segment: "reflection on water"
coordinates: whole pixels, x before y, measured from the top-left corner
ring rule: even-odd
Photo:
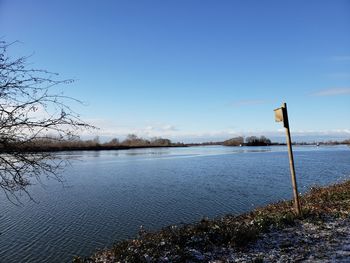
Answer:
[[[52,180],[44,180],[45,188],[35,184],[30,190],[37,203],[30,202],[23,196],[24,207],[13,206],[0,194],[0,262],[71,262],[72,255],[88,255],[97,249],[112,245],[114,241],[135,237],[140,225],[144,225],[146,229],[158,229],[166,225],[197,220],[205,216],[214,217],[229,213],[237,214],[270,202],[292,197],[290,182],[288,155],[285,146],[267,147],[232,147],[211,146],[205,147],[135,149],[131,150],[58,153],[59,155],[73,157],[72,165],[64,171],[67,188]],[[345,146],[329,147],[294,147],[297,177],[301,192],[305,191],[311,186],[339,181],[350,177],[350,148]]]
[[[240,150],[235,151],[238,153],[247,153],[252,152],[250,153],[259,152],[271,152],[271,147],[267,147],[263,149],[251,149],[247,148]]]
[[[93,157],[97,158],[98,157],[100,156],[101,152],[99,151],[92,151]]]
[[[130,156],[143,155],[141,156],[150,155],[160,156],[163,155],[169,155],[170,153],[170,151],[165,148],[159,148],[156,150],[140,151],[140,149],[137,149],[125,150],[125,155]]]

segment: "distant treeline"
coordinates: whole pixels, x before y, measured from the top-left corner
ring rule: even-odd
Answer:
[[[240,137],[236,137],[223,141],[210,142],[196,143],[191,143],[186,145],[191,146],[195,146],[214,145],[235,146],[263,146],[272,145],[276,143],[272,143],[270,139],[269,139],[264,136],[256,137],[257,136],[252,136],[244,138],[243,136],[238,136]]]
[[[335,145],[346,144],[350,145],[350,139],[345,139],[347,140],[339,141],[332,141],[332,140],[324,142],[320,142],[317,144],[322,145]]]
[[[235,137],[224,141],[208,142],[198,143],[186,144],[189,146],[193,146],[214,145],[235,146],[265,146],[286,145],[286,143],[283,143],[273,142],[268,138],[264,136],[256,137],[258,136],[252,136],[244,138],[243,136],[238,136],[240,137]],[[346,139],[348,140],[336,141],[312,142],[293,142],[293,145],[343,145],[345,144],[350,145],[350,139]]]
[[[232,138],[223,142],[223,145],[228,146],[267,146],[272,144],[271,141],[271,140],[264,136],[257,137],[255,136],[246,137],[246,138],[239,136],[241,137],[238,137]]]
[[[151,139],[147,139],[139,137],[133,134],[129,134],[125,140],[121,141],[117,138],[114,138],[107,142],[101,143],[99,138],[97,135],[94,139],[88,140],[81,140],[79,137],[75,136],[68,139],[64,139],[57,137],[53,136],[49,136],[36,139],[25,143],[21,142],[14,142],[10,144],[4,145],[0,145],[0,151],[4,152],[5,151],[54,151],[87,150],[102,150],[125,149],[135,148],[158,147],[183,147],[187,145],[180,143],[172,143],[171,140],[157,137]]]
[[[181,143],[174,143],[170,140],[165,138],[155,137],[151,139],[147,139],[139,137],[134,134],[129,134],[125,139],[121,141],[117,138],[114,138],[107,142],[101,142],[98,136],[90,140],[81,140],[78,136],[73,136],[68,139],[64,139],[53,136],[42,137],[28,142],[15,142],[4,144],[0,142],[0,152],[17,151],[30,151],[34,152],[47,151],[62,151],[85,150],[114,150],[121,149],[140,148],[163,147],[183,147],[192,146],[213,145],[236,146],[260,146],[281,145],[285,145],[285,143],[281,143],[273,142],[268,138],[264,136],[256,137],[258,136],[250,136],[245,138],[242,136],[236,137],[223,141],[214,142],[192,143],[187,144]],[[293,143],[293,145],[335,145],[346,144],[350,146],[350,139],[340,141],[310,142],[303,142]]]

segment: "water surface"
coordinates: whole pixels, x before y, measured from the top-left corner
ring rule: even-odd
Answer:
[[[0,193],[0,262],[71,262],[72,255],[90,255],[95,249],[110,246],[115,242],[122,239],[135,237],[141,225],[150,230],[154,230],[170,224],[187,223],[206,217],[212,218],[229,213],[238,214],[271,202],[292,197],[288,157],[285,147],[232,147],[210,146],[204,147],[135,149],[131,150],[60,153],[74,157],[72,165],[66,168],[63,174],[66,181],[63,185],[53,180],[43,180],[43,185],[35,185],[29,189],[37,204],[23,196],[23,206],[18,207],[11,204]],[[300,191],[304,192],[312,185],[324,185],[350,178],[350,148],[345,146],[319,147],[294,147],[297,177]]]

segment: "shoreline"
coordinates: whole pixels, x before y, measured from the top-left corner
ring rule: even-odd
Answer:
[[[292,211],[292,201],[282,201],[258,208],[250,212],[235,216],[229,215],[214,219],[203,219],[196,223],[181,225],[171,225],[154,232],[150,232],[140,229],[139,235],[134,239],[117,242],[112,248],[97,251],[91,257],[83,258],[78,256],[74,258],[72,262],[81,263],[103,262],[107,263],[120,262],[251,262],[267,262],[279,260],[303,260],[312,262],[316,260],[335,260],[341,262],[350,256],[350,180],[344,182],[324,187],[313,188],[307,193],[301,196],[302,210],[302,216],[296,216]],[[324,251],[325,246],[330,249]]]
[[[169,146],[161,145],[135,146],[122,146],[124,145],[116,146],[106,146],[102,145],[98,146],[93,146],[79,147],[81,146],[73,147],[59,147],[61,146],[53,147],[34,147],[28,148],[30,147],[17,148],[13,147],[10,149],[0,149],[0,154],[2,153],[25,152],[29,153],[52,152],[68,152],[73,151],[71,152],[80,151],[99,151],[122,150],[140,149],[165,148],[183,148],[190,147],[213,146],[218,146],[239,148],[242,147],[267,147],[286,146],[286,144],[257,145],[230,146],[219,144],[181,144],[177,145],[167,145]],[[292,146],[308,146],[313,147],[334,146],[338,146],[342,145],[346,146],[350,146],[349,144],[337,144],[331,145],[323,144],[318,146],[314,144],[303,144],[293,143]]]
[[[0,148],[0,153],[15,152],[26,152],[30,153],[31,152],[35,153],[46,152],[65,152],[74,151],[99,151],[120,150],[140,149],[151,148],[170,148],[189,147],[186,145],[181,145],[161,146],[155,145],[153,146],[99,146],[77,147],[62,147],[34,148],[27,148],[19,149],[13,148],[10,150],[3,151],[5,150],[1,149]]]

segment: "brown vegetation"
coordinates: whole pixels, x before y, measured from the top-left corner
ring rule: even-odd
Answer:
[[[234,137],[236,138],[232,138],[223,142],[223,145],[228,146],[242,146],[244,143],[244,138],[242,137]]]
[[[11,143],[10,147],[5,148],[0,144],[0,152],[8,151],[15,152],[39,152],[62,151],[89,150],[108,150],[127,149],[134,148],[157,147],[182,147],[187,146],[181,143],[173,143],[168,139],[160,138],[156,137],[149,140],[142,138],[135,136],[137,135],[129,134],[125,140],[120,141],[116,137],[107,142],[101,143],[98,136],[90,140],[82,140],[77,136],[72,136],[64,140],[58,137],[52,136],[44,136],[30,141],[25,143],[21,142],[15,142]]]
[[[345,139],[347,140],[340,141],[336,141],[332,140],[334,141],[330,140],[332,141],[319,142],[320,145],[338,145],[345,144],[350,145],[350,139]]]
[[[264,136],[257,137],[255,136],[249,136],[251,137],[246,137],[245,139],[242,137],[237,137],[224,141],[222,144],[226,146],[265,146],[272,145],[271,140],[267,138]]]

